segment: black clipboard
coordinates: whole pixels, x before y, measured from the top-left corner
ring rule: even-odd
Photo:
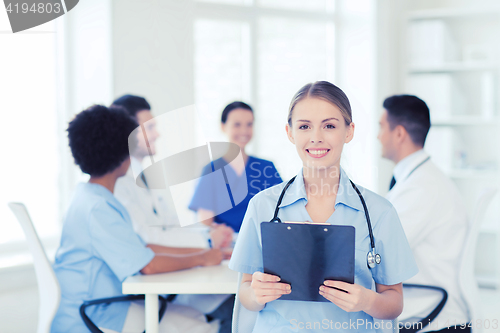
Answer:
[[[290,300],[327,302],[329,301],[319,294],[319,288],[325,280],[337,280],[353,284],[354,280],[355,260],[355,228],[351,226],[322,224],[284,223],[262,222],[261,227],[264,273],[280,276],[281,282],[291,284],[292,293],[280,296],[279,300]]]

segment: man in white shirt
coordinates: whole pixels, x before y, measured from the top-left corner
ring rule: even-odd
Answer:
[[[145,133],[146,140],[138,140],[137,148],[130,155],[131,165],[126,174],[116,182],[114,195],[127,210],[132,220],[135,232],[147,243],[175,247],[187,247],[208,245],[207,239],[208,235],[204,234],[195,228],[184,228],[180,227],[171,196],[166,191],[167,196],[160,195],[157,191],[149,189],[148,181],[143,172],[142,161],[145,157],[156,154],[155,142],[159,135],[156,129],[156,124],[152,115],[150,105],[144,97],[130,95],[125,95],[113,101],[113,105],[122,107],[134,118]],[[210,316],[221,320],[220,332],[229,332],[231,323],[232,307],[235,298],[227,295],[179,295],[176,300],[177,303],[190,306]],[[223,225],[210,231],[211,245],[215,248],[226,248],[232,241],[232,229]],[[137,181],[143,182],[143,187],[137,185],[135,175],[141,175]]]
[[[450,331],[470,332],[470,327],[462,331],[458,325],[469,323],[470,319],[459,288],[459,273],[460,261],[468,227],[465,209],[456,186],[432,161],[430,157],[423,149],[426,137],[430,127],[430,119],[429,110],[425,102],[415,96],[407,95],[396,95],[387,98],[383,104],[384,110],[380,120],[380,127],[378,138],[382,145],[382,156],[396,163],[387,198],[393,205],[397,211],[419,268],[419,273],[406,282],[410,283],[443,287],[448,293],[448,301],[437,317],[421,331]],[[405,307],[414,308],[416,312],[410,315],[422,318],[428,315],[436,305],[416,304],[415,299],[405,298]]]

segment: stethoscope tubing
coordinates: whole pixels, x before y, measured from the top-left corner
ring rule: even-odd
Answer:
[[[375,250],[375,244],[371,222],[365,200],[361,193],[354,183],[349,179],[352,186],[358,195],[363,206],[364,211],[369,233],[371,249],[367,256],[367,263],[369,268],[375,268],[376,264],[380,264],[381,258],[379,254]],[[297,176],[295,176],[289,180],[283,189],[277,202],[273,218],[268,222],[273,222],[282,223],[281,219],[278,216],[280,206],[284,196],[289,186],[293,183]]]

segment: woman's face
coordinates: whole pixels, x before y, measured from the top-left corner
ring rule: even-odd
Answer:
[[[136,113],[136,119],[138,123],[145,131],[145,133],[142,132],[142,129],[137,131],[138,139],[137,147],[135,153],[134,151],[134,156],[141,159],[147,156],[156,154],[155,142],[159,136],[159,135],[156,129],[156,122],[154,119],[150,110],[143,110]]]
[[[226,123],[222,124],[222,128],[223,132],[227,135],[230,142],[236,144],[243,150],[244,148],[251,139],[253,134],[253,122],[254,120],[253,113],[246,109],[238,108],[229,112],[227,118]]]
[[[354,131],[354,122],[347,126],[339,108],[336,106],[324,100],[316,98],[306,98],[295,105],[292,115],[292,126],[287,125],[287,134],[291,142],[295,144],[298,153],[303,162],[304,167],[308,167],[326,169],[340,166],[340,159],[344,143],[348,143],[352,140]]]

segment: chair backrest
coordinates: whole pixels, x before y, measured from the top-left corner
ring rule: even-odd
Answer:
[[[251,333],[253,330],[257,316],[257,312],[250,311],[243,306],[242,305],[239,299],[239,287],[241,283],[242,274],[241,271],[238,275],[238,290],[236,294],[234,306],[233,310],[232,327],[232,333]],[[399,333],[399,323],[397,318],[388,323],[389,321],[374,320],[378,322],[378,326],[374,324],[374,327],[380,327],[377,329],[377,333]]]
[[[25,234],[28,245],[33,258],[34,266],[37,279],[39,294],[39,309],[37,333],[49,333],[53,319],[58,309],[61,295],[59,283],[36,232],[26,207],[21,203],[8,203],[9,206],[17,218]]]
[[[479,291],[476,279],[474,273],[475,262],[477,242],[480,229],[482,223],[487,209],[498,190],[497,188],[491,187],[483,190],[478,199],[470,225],[469,230],[463,251],[462,260],[460,267],[459,278],[459,284],[462,294],[467,305],[470,319],[473,323],[478,317],[477,310],[479,302]]]

